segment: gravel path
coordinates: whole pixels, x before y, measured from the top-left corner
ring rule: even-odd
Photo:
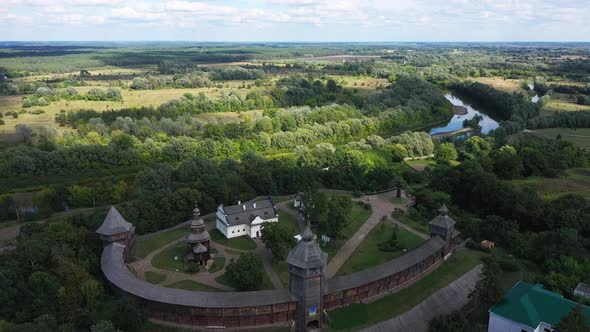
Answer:
[[[372,229],[380,222],[383,217],[390,217],[391,213],[396,209],[400,209],[404,210],[407,208],[405,203],[399,204],[393,202],[396,192],[395,190],[387,192],[373,195],[365,196],[361,198],[355,198],[354,200],[370,203],[372,207],[372,214],[367,220],[347,242],[340,248],[336,254],[330,261],[326,269],[326,278],[333,278],[342,266],[355,251]]]
[[[428,322],[437,316],[451,313],[462,308],[469,300],[468,295],[475,286],[481,272],[482,265],[479,265],[474,268],[450,284],[434,293],[412,309],[396,317],[379,323],[362,330],[362,331],[373,332],[407,331],[418,332],[424,332],[428,331]]]

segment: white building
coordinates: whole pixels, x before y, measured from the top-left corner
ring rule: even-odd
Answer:
[[[269,222],[278,222],[278,215],[276,207],[270,199],[261,201],[244,203],[239,202],[235,205],[229,206],[220,205],[216,213],[216,226],[218,230],[228,238],[232,238],[247,235],[253,238],[260,237],[263,224]]]
[[[555,327],[563,317],[567,315],[576,306],[576,302],[566,299],[559,294],[545,290],[541,284],[532,285],[524,282],[518,282],[508,293],[504,299],[494,305],[489,311],[489,317],[488,332],[556,332]],[[583,306],[583,313],[590,318],[590,307]]]

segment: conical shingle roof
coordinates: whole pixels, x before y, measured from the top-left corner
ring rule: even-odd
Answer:
[[[104,221],[101,226],[97,229],[96,233],[107,236],[128,232],[133,226],[132,224],[126,221],[114,206],[111,207]]]

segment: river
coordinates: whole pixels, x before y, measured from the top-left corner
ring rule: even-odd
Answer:
[[[455,114],[449,122],[445,126],[432,128],[429,133],[431,135],[442,133],[451,132],[463,128],[463,121],[469,119],[473,118],[473,116],[478,115],[482,116],[484,118],[478,123],[482,128],[481,132],[487,135],[490,131],[499,127],[499,123],[484,113],[477,110],[473,107],[451,93],[445,94],[445,98],[450,101],[453,105],[465,107],[467,110],[467,114]]]

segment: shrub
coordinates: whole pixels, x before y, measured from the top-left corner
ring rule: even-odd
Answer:
[[[185,268],[186,272],[192,273],[196,273],[199,272],[199,266],[197,263],[190,261],[185,265]]]
[[[1,119],[0,120],[0,125],[4,125],[5,123],[5,121]]]
[[[368,203],[364,203],[363,206],[365,210],[370,210],[372,209],[372,205]]]
[[[508,271],[511,272],[515,272],[520,270],[520,267],[517,261],[513,259],[503,258],[499,260],[499,264],[502,270]]]

